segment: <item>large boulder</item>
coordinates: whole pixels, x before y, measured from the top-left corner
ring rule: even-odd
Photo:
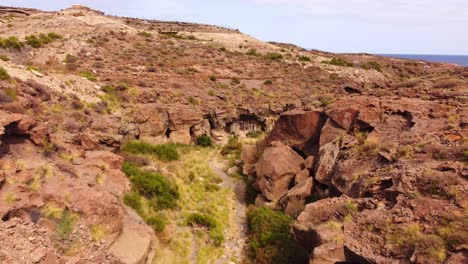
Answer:
[[[315,175],[315,179],[319,182],[323,184],[328,184],[330,181],[339,153],[340,149],[337,141],[331,142],[321,147],[319,152],[318,159],[316,167]]]
[[[264,196],[271,201],[277,201],[288,193],[289,187],[296,174],[298,174],[303,168],[304,159],[291,148],[292,147],[287,146],[280,142],[273,142],[264,152],[256,164],[257,181],[256,184]]]
[[[166,131],[169,125],[169,120],[167,112],[157,108],[155,105],[148,104],[141,106],[138,110],[134,111],[133,116],[134,120],[138,125],[140,139],[144,141],[156,144],[158,143],[162,143],[165,136]]]
[[[280,141],[292,147],[296,148],[307,155],[315,155],[318,150],[318,145],[321,131],[325,118],[322,112],[316,111],[306,111],[294,110],[282,114],[276,123],[272,131],[265,141],[268,144],[274,141]]]
[[[257,145],[255,145],[243,144],[241,154],[241,159],[243,163],[243,174],[248,175],[249,175],[249,170],[250,172],[252,167],[258,159],[257,154]]]

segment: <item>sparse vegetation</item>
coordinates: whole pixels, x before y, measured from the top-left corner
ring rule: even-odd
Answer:
[[[70,210],[63,210],[61,217],[57,225],[56,231],[60,238],[65,239],[69,239],[72,233],[74,225],[74,220],[72,214],[68,211]]]
[[[210,75],[210,79],[212,82],[216,82],[217,81],[217,77],[213,75],[211,77]]]
[[[264,85],[272,85],[273,83],[273,81],[269,79],[264,81]]]
[[[5,61],[10,61],[10,58],[8,56],[4,55],[0,55],[0,60]]]

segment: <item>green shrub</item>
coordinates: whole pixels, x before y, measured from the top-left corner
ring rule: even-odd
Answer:
[[[269,79],[264,81],[264,85],[272,85],[273,83],[273,81]]]
[[[114,87],[110,85],[107,85],[102,87],[101,86],[100,90],[106,93],[115,93],[116,91],[115,87]]]
[[[72,234],[74,223],[73,217],[69,211],[68,210],[64,210],[58,223],[56,229],[58,235],[63,239],[69,239],[71,234]]]
[[[247,137],[252,138],[258,138],[264,133],[261,131],[249,131],[246,135]]]
[[[198,137],[197,138],[197,144],[204,147],[208,147],[212,146],[212,140],[209,136],[205,135],[203,135]]]
[[[245,53],[247,54],[245,55],[254,56],[260,56],[259,52],[258,54],[257,51],[255,49],[251,49]]]
[[[240,142],[239,141],[237,137],[233,137],[229,139],[228,144],[227,144],[222,148],[221,153],[223,155],[236,154],[240,154],[240,152],[242,148],[242,143]]]
[[[151,38],[152,34],[148,32],[144,31],[142,31],[138,33],[138,35],[149,38],[150,36]]]
[[[124,204],[133,209],[138,213],[141,213],[142,211],[141,196],[136,192],[129,192],[124,195]]]
[[[231,79],[231,83],[234,85],[237,85],[241,83],[240,79],[236,77],[235,77]]]
[[[215,96],[215,91],[213,90],[209,90],[208,93],[208,95],[213,96]]]
[[[7,80],[11,78],[7,71],[2,67],[0,67],[0,80]]]
[[[361,68],[364,69],[368,70],[372,69],[377,70],[377,71],[382,72],[382,68],[380,64],[379,63],[374,61],[369,61],[371,62],[367,62],[361,65]]]
[[[251,248],[253,256],[257,263],[271,263],[275,264],[290,263],[304,263],[308,258],[307,253],[301,249],[289,235],[290,224],[293,220],[292,218],[281,212],[277,212],[265,207],[256,208],[248,212],[248,222],[252,237],[251,240]]]
[[[132,163],[128,162],[124,162],[122,167],[122,171],[129,177],[132,184],[133,189],[137,191],[141,195],[151,200],[150,205],[157,210],[162,209],[174,208],[179,197],[179,193],[176,187],[160,174],[154,173],[153,172],[140,170],[137,166]]]
[[[322,61],[323,64],[327,64],[339,66],[348,67],[353,67],[354,65],[354,64],[350,62],[340,58],[334,58],[328,61]]]
[[[216,82],[217,81],[217,77],[213,75],[211,77],[210,75],[210,79],[212,82]]]
[[[5,49],[10,48],[20,50],[24,45],[23,43],[18,40],[19,39],[13,36],[12,36],[5,39],[1,39],[0,37],[0,47]]]
[[[34,48],[39,48],[47,44],[54,42],[54,41],[62,38],[62,36],[56,33],[51,32],[47,34],[41,33],[37,36],[33,34],[34,35],[27,36],[25,37],[26,43],[27,44]]]
[[[82,77],[86,78],[91,81],[96,81],[97,79],[96,75],[93,73],[89,71],[83,71],[78,74]]]
[[[146,222],[149,226],[153,228],[156,232],[160,232],[164,230],[166,226],[166,220],[163,216],[159,215],[155,215],[157,216],[152,216],[147,219]]]
[[[10,61],[9,57],[8,57],[5,55],[0,55],[0,60],[5,61]]]
[[[298,60],[301,61],[306,62],[310,61],[310,58],[307,56],[299,56]]]
[[[142,141],[137,140],[133,140],[128,142],[123,146],[122,145],[121,151],[130,153],[134,154],[153,155],[159,159],[163,161],[173,161],[179,159],[179,155],[177,151],[176,145],[170,143],[166,144],[154,145],[146,143]]]
[[[71,63],[75,63],[79,60],[78,59],[76,56],[69,54],[67,54],[63,62],[68,63],[66,64]]]
[[[188,216],[187,221],[186,220],[187,225],[195,226],[196,225],[203,226],[209,229],[216,228],[218,225],[216,219],[209,215],[201,214],[197,213],[193,213]]]
[[[283,59],[283,55],[282,54],[273,52],[274,53],[267,53],[265,56],[266,59],[275,60],[279,60]]]
[[[190,96],[187,98],[188,102],[192,105],[196,105],[195,106],[200,104],[201,103],[197,100],[199,99],[197,99],[192,96]]]

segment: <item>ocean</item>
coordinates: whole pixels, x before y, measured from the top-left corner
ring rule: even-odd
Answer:
[[[426,55],[406,54],[377,54],[381,56],[390,57],[408,59],[414,59],[427,61],[432,62],[438,62],[451,63],[461,65],[467,67],[468,67],[468,55]]]

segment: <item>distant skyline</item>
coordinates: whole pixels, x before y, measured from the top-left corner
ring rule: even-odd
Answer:
[[[0,0],[0,5],[36,8],[49,11],[63,9],[75,4],[79,4],[103,11],[107,14],[148,19],[173,20],[217,25],[237,29],[244,33],[264,41],[275,41],[295,44],[305,48],[344,53],[405,54],[431,54],[468,55],[468,1],[464,0],[349,0],[208,0],[204,1],[196,0],[134,0],[130,1],[116,0]]]

